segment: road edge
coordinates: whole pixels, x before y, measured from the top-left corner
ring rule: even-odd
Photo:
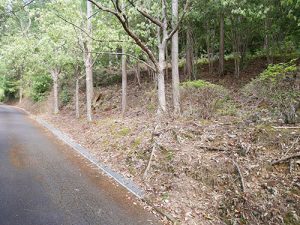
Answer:
[[[96,159],[93,154],[90,153],[90,151],[79,144],[73,139],[63,132],[56,128],[51,124],[50,124],[37,116],[32,114],[25,109],[21,108],[17,106],[10,106],[21,110],[22,110],[43,127],[50,131],[51,133],[70,147],[90,162],[94,165],[107,176],[115,181],[126,189],[136,197],[141,200],[144,200],[145,193],[143,189],[138,185],[131,180],[116,172]]]
[[[169,214],[163,210],[155,206],[149,199],[145,198],[145,191],[138,185],[133,182],[133,181],[114,171],[97,160],[95,158],[87,149],[83,147],[70,137],[66,134],[35,115],[34,115],[25,109],[20,107],[11,105],[11,107],[21,110],[27,114],[35,121],[43,127],[51,132],[55,136],[66,144],[89,161],[94,165],[108,177],[112,179],[123,187],[129,192],[152,208],[155,211],[163,217],[164,217],[170,222],[175,225],[181,224],[174,218]]]

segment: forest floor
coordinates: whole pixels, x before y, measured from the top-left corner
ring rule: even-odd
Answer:
[[[300,160],[296,157],[272,164],[277,160],[300,153],[300,125],[286,126],[279,120],[271,117],[264,107],[263,102],[258,105],[244,100],[241,93],[243,86],[265,69],[265,62],[259,60],[251,63],[243,71],[239,80],[228,74],[222,78],[208,74],[205,67],[200,73],[200,78],[226,87],[231,93],[234,105],[233,112],[215,116],[196,117],[188,114],[186,108],[197,107],[193,102],[184,103],[183,116],[178,117],[170,114],[159,118],[156,114],[156,92],[152,81],[143,82],[141,87],[133,80],[129,81],[128,94],[128,109],[126,115],[122,116],[120,112],[121,88],[119,84],[100,88],[95,92],[102,96],[94,112],[94,121],[89,123],[86,119],[84,113],[84,93],[81,94],[81,106],[82,116],[76,120],[73,103],[63,107],[59,115],[46,113],[49,103],[33,105],[27,100],[20,105],[37,114],[44,119],[69,135],[92,152],[100,161],[126,176],[131,178],[145,189],[147,193],[147,198],[151,200],[155,206],[161,209],[173,220],[185,224],[300,224]],[[171,102],[170,86],[168,83],[168,102]],[[152,159],[149,163],[152,154]]]

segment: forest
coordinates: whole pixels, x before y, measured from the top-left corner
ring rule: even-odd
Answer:
[[[147,200],[158,212],[166,224],[284,224],[295,225],[300,223],[300,10],[300,0],[77,0],[0,0],[0,102],[16,105],[49,122],[70,135],[104,163],[138,183],[147,193]]]

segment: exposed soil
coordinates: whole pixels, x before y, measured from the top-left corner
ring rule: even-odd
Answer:
[[[158,118],[155,112],[156,108],[156,98],[154,86],[151,82],[144,82],[140,88],[134,80],[129,83],[128,94],[128,110],[124,118],[120,113],[120,98],[121,88],[119,84],[97,90],[102,96],[94,112],[94,121],[88,124],[84,115],[84,94],[81,95],[81,110],[83,114],[80,119],[76,119],[72,104],[63,107],[59,115],[53,115],[49,113],[40,113],[39,116],[58,127],[87,148],[104,163],[140,184],[147,192],[147,197],[158,207],[162,209],[175,221],[179,221],[183,224],[300,224],[300,160],[296,158],[282,162],[277,165],[271,165],[272,161],[300,152],[300,133],[299,124],[293,126],[297,128],[281,129],[282,123],[275,118],[270,118],[268,113],[264,114],[257,114],[257,107],[250,105],[246,107],[240,95],[240,88],[266,68],[263,61],[258,60],[249,64],[238,80],[229,74],[222,78],[202,71],[201,78],[227,87],[231,91],[236,110],[233,114],[213,116],[206,118],[191,116],[176,117],[172,115]],[[24,102],[22,106],[37,112],[36,107]],[[170,85],[168,85],[168,101],[171,102],[170,91]],[[145,175],[151,154],[153,158]]]

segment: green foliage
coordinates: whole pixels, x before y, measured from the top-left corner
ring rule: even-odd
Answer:
[[[203,80],[193,80],[195,81],[190,81],[184,82],[180,85],[186,88],[192,88],[190,87],[199,88],[210,87],[214,85],[214,84],[211,83]]]
[[[50,76],[48,75],[41,75],[33,77],[32,78],[31,97],[36,102],[44,100],[51,88],[52,82],[52,80]]]
[[[71,100],[72,95],[71,94],[68,88],[67,87],[63,87],[59,95],[60,101],[63,105],[67,105]]]
[[[286,76],[290,73],[296,72],[297,70],[296,63],[295,65],[295,60],[290,61],[292,62],[287,63],[283,63],[272,65],[272,64],[268,66],[268,68],[260,74],[258,79],[261,81],[265,81],[273,83],[276,83],[282,81],[282,79],[286,78]]]
[[[3,102],[5,98],[4,89],[0,88],[0,102]]]
[[[270,110],[274,111],[275,114],[282,117],[286,123],[295,123],[297,119],[297,110],[300,104],[300,91],[297,87],[295,82],[297,78],[297,68],[294,60],[288,63],[282,63],[274,65],[270,65],[265,71],[260,74],[260,76],[252,81],[243,88],[243,92],[246,97],[252,100],[260,101],[264,101],[266,103]]]
[[[227,89],[220,85],[213,84],[209,82],[202,80],[198,80],[192,81],[185,82],[181,84],[182,88],[182,94],[183,114],[187,116],[198,117],[204,119],[208,119],[219,116],[230,116],[235,115],[236,111],[236,107],[234,101],[230,98],[230,94]]]
[[[4,101],[8,99],[12,99],[17,97],[18,91],[18,82],[14,77],[6,76],[1,76],[0,79],[0,88],[2,91],[1,97],[0,97],[2,101]]]
[[[125,127],[121,129],[118,133],[120,136],[127,136],[131,131],[131,129],[126,127]]]

